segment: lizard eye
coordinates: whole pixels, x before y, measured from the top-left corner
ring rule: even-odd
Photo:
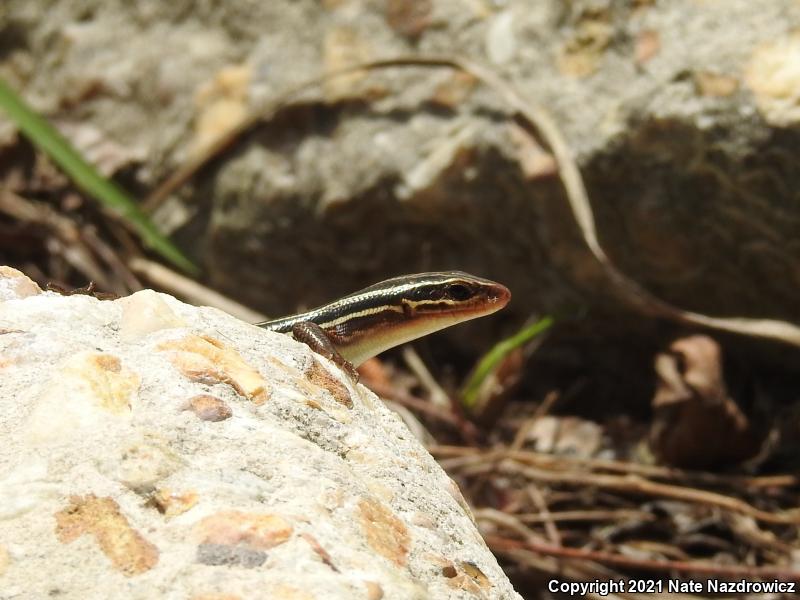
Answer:
[[[449,297],[457,301],[464,301],[468,299],[472,296],[470,289],[466,286],[462,284],[452,284],[447,287],[447,293]]]

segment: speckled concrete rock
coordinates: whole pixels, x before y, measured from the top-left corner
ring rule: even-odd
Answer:
[[[114,301],[44,292],[17,270],[0,267],[0,595],[1,599],[184,598],[358,599],[519,598],[480,537],[458,489],[396,417],[373,394],[347,380],[332,364],[285,336],[263,331],[213,309],[192,307],[150,290]]]

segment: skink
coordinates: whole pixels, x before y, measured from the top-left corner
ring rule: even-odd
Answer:
[[[459,323],[496,312],[505,306],[510,298],[510,291],[499,283],[457,271],[447,271],[406,275],[386,280],[307,312],[256,324],[267,330],[288,334],[307,344],[316,352],[332,359],[357,379],[354,367],[385,350]]]

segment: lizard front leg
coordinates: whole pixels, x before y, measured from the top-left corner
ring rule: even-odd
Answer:
[[[305,343],[316,353],[331,360],[348,374],[354,382],[358,383],[359,379],[358,372],[353,365],[340,354],[331,340],[324,330],[317,324],[311,321],[303,321],[293,325],[291,331],[292,335],[295,340]]]

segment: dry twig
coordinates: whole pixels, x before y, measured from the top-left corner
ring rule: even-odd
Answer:
[[[265,316],[260,313],[240,304],[221,294],[160,264],[141,258],[135,258],[130,261],[130,267],[135,273],[159,287],[187,300],[193,304],[215,307],[244,321],[255,322],[266,320]]]

